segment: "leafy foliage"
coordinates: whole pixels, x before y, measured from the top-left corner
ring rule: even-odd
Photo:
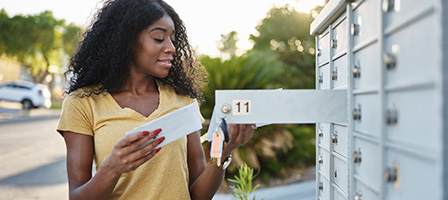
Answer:
[[[205,102],[201,106],[203,114],[205,118],[210,118],[211,116],[214,104],[215,90],[236,89],[258,89],[273,88],[280,85],[274,83],[273,80],[283,73],[286,66],[278,62],[276,57],[269,54],[247,54],[242,56],[233,56],[228,60],[223,61],[219,58],[213,58],[206,56],[201,57],[200,62],[206,69],[209,75],[209,82],[204,91]]]
[[[238,176],[236,175],[233,177],[236,179],[226,179],[231,182],[236,183],[236,185],[229,187],[231,188],[233,192],[233,196],[241,200],[248,200],[250,195],[251,194],[261,185],[257,184],[254,188],[252,181],[255,177],[256,175],[253,174],[254,170],[249,167],[245,164],[238,169]],[[255,196],[252,198],[255,199]]]
[[[204,56],[200,60],[209,73],[209,83],[204,93],[206,102],[201,105],[201,110],[205,118],[210,118],[214,104],[214,91],[225,89],[264,89],[287,88],[310,89],[314,88],[315,61],[314,56],[314,38],[309,35],[309,27],[313,18],[311,14],[300,13],[287,6],[277,8],[272,8],[265,19],[257,26],[258,34],[250,36],[255,47],[241,56],[233,56],[226,60]],[[314,142],[315,132],[315,125],[270,125],[256,130],[254,136],[247,144],[234,150],[232,162],[228,169],[227,176],[231,176],[239,166],[246,164],[253,169],[261,169],[260,173],[261,177],[267,184],[271,178],[284,178],[289,176],[298,169],[314,165],[315,155],[315,146]],[[233,48],[236,42],[235,37],[237,33],[232,32],[222,36],[221,42],[223,47]],[[229,54],[226,48],[221,48],[222,53]]]
[[[283,87],[293,88],[310,89],[315,88],[314,77],[315,77],[314,62],[315,44],[314,37],[310,36],[310,25],[313,19],[312,14],[301,13],[287,5],[279,8],[276,7],[272,8],[268,13],[266,18],[256,27],[258,34],[256,35],[251,35],[250,38],[255,44],[252,51],[268,51],[274,54],[277,54],[280,61],[290,66],[282,78],[285,84],[288,84]]]
[[[16,59],[32,73],[35,82],[42,82],[45,77],[50,73],[49,69],[50,65],[60,66],[66,56],[65,55],[71,56],[71,53],[75,47],[79,37],[80,28],[72,24],[65,26],[65,21],[55,19],[51,11],[46,11],[39,14],[26,16],[20,15],[9,17],[3,8],[0,12],[0,38],[0,54],[7,54],[5,55]]]

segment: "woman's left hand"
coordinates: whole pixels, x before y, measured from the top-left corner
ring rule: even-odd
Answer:
[[[238,147],[242,145],[247,143],[252,137],[254,132],[253,128],[254,124],[231,124],[230,132],[229,133],[230,139],[229,143],[224,143],[223,154],[221,155],[226,156],[230,156],[231,152]]]

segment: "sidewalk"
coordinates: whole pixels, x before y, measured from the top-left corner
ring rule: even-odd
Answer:
[[[61,111],[57,109],[50,109],[42,108],[32,109],[28,111],[21,110],[21,105],[17,103],[1,102],[0,103],[0,124],[20,122],[31,121],[45,119],[56,119],[60,117],[60,113]]]
[[[260,200],[258,199],[269,200],[315,200],[316,198],[316,183],[314,179],[310,181],[302,182],[271,188],[258,189],[254,191],[255,199]],[[238,199],[229,194],[218,194],[214,196],[213,200],[234,200]],[[252,194],[249,199],[254,198]]]

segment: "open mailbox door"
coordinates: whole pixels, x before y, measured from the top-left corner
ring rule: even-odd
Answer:
[[[257,124],[257,126],[268,124],[305,124],[327,122],[336,122],[343,123],[347,122],[347,95],[346,90],[280,90],[217,90],[215,93],[215,106],[208,131],[207,140],[212,140],[211,136],[213,132],[217,132],[223,118],[228,124]]]

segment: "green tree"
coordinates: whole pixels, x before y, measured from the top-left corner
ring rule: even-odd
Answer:
[[[26,16],[20,15],[9,17],[4,9],[0,13],[0,42],[0,54],[6,54],[6,56],[15,58],[31,73],[35,82],[43,82],[46,76],[51,73],[49,70],[52,65],[57,66],[61,66],[62,60],[71,55],[75,47],[74,43],[78,43],[75,40],[79,39],[77,31],[81,30],[73,24],[65,27],[65,21],[55,19],[51,11],[46,11],[39,14]]]
[[[218,48],[222,54],[225,54],[229,56],[229,57],[234,56],[235,56],[238,49],[237,45],[235,44],[239,41],[238,37],[238,33],[235,31],[231,31],[230,33],[226,34],[221,34],[221,39],[219,43],[218,44]]]
[[[315,61],[314,57],[315,51],[315,42],[314,37],[310,36],[310,25],[313,19],[312,15],[300,12],[297,11],[289,6],[288,5],[281,7],[275,7],[270,10],[267,15],[256,28],[259,34],[251,35],[250,38],[254,43],[254,48],[250,51],[269,51],[278,55],[279,60],[289,66],[289,68],[285,74],[281,77],[286,87],[290,88],[311,89],[315,87],[315,69],[314,65]]]

